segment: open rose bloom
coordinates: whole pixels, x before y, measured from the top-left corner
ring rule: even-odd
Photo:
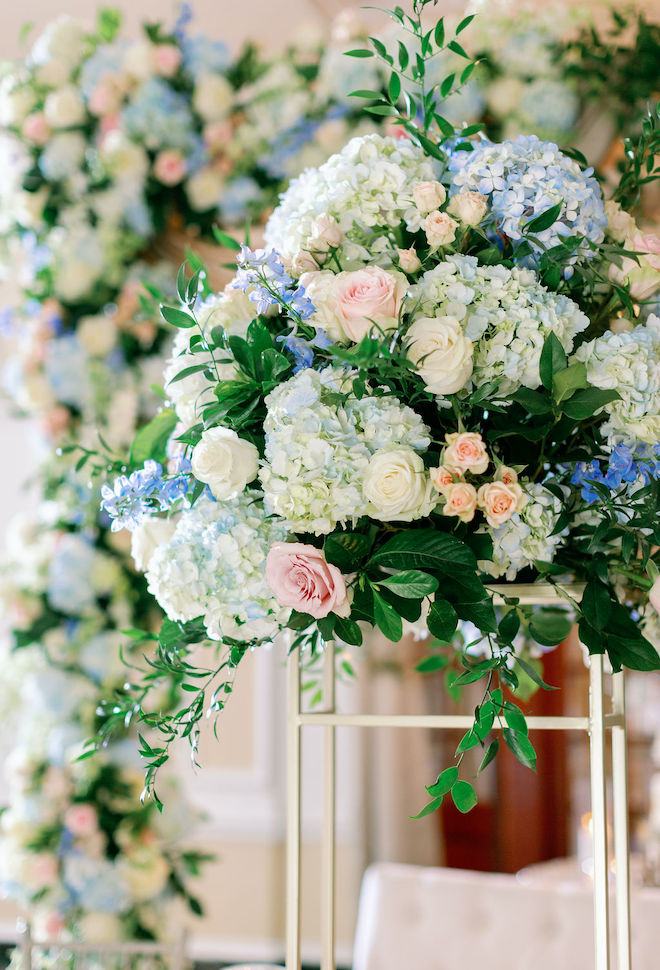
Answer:
[[[234,665],[246,651],[289,629],[296,649],[315,652],[331,639],[358,646],[371,627],[397,642],[405,620],[422,625],[451,664],[466,620],[485,634],[487,693],[497,718],[504,708],[494,685],[516,687],[514,656],[521,640],[545,650],[566,638],[575,619],[587,648],[608,652],[613,668],[658,669],[660,657],[644,633],[649,591],[659,568],[658,481],[660,477],[660,319],[630,298],[657,289],[658,240],[640,233],[622,205],[607,207],[593,172],[534,135],[497,143],[465,140],[432,117],[407,116],[399,100],[391,106],[408,138],[371,133],[352,139],[337,155],[294,180],[267,224],[264,249],[239,248],[235,280],[198,313],[192,297],[162,312],[180,328],[166,390],[172,404],[170,454],[183,443],[192,467],[157,479],[135,466],[106,493],[105,506],[119,527],[162,514],[173,483],[188,475],[185,496],[167,506],[177,526],[151,556],[147,574],[151,590],[178,629],[184,655],[202,627]],[[582,583],[586,591],[561,609],[534,611],[516,597],[516,582]],[[644,252],[638,274],[626,262],[637,247]],[[504,608],[495,602],[493,585],[506,583]],[[435,40],[425,40],[420,57],[433,56]],[[611,332],[608,321],[621,318],[629,324]]]

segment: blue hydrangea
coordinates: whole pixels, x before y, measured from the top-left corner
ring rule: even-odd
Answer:
[[[219,211],[224,223],[234,225],[243,223],[248,216],[252,205],[261,197],[262,189],[252,177],[244,176],[231,181],[229,188],[219,205]]]
[[[450,196],[464,189],[478,191],[487,196],[496,229],[513,240],[522,240],[527,224],[558,203],[563,203],[559,216],[550,227],[534,234],[539,243],[532,244],[537,254],[560,243],[565,236],[581,236],[597,244],[602,242],[607,221],[601,192],[591,168],[582,171],[577,163],[562,153],[554,143],[541,141],[536,135],[522,136],[496,144],[485,140],[471,152],[454,152],[450,158],[450,170],[454,173],[450,189]],[[532,266],[537,257],[533,254],[520,261]],[[592,252],[584,243],[579,250],[585,256]]]
[[[183,55],[183,69],[194,77],[196,77],[203,73],[217,73],[226,70],[230,63],[230,53],[227,45],[221,42],[212,40],[204,35],[196,35],[191,37],[183,36],[181,40]]]
[[[129,136],[144,143],[150,150],[175,149],[187,155],[195,151],[196,143],[193,117],[190,109],[188,96],[173,90],[168,82],[160,78],[151,78],[138,89],[131,101],[122,111],[121,125]]]
[[[86,59],[81,68],[78,84],[83,98],[89,99],[106,75],[117,76],[122,74],[122,64],[125,53],[129,45],[127,41],[120,41],[110,44],[99,45],[90,57]]]

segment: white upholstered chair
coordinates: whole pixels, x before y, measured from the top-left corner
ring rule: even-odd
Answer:
[[[496,970],[594,970],[592,894],[589,886],[551,887],[523,885],[512,875],[379,863],[368,869],[363,880],[352,970],[476,970],[483,967]],[[660,965],[660,889],[635,889],[633,896],[633,965],[636,970],[656,970]]]

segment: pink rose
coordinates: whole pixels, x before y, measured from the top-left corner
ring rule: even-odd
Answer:
[[[22,130],[24,137],[35,144],[40,146],[45,144],[50,136],[51,132],[51,128],[43,113],[34,113],[28,116],[23,123]]]
[[[158,44],[155,48],[153,56],[153,60],[155,71],[162,76],[166,77],[170,77],[174,75],[180,66],[182,59],[182,54],[177,46],[170,44]]]
[[[448,245],[455,240],[456,230],[459,223],[455,220],[447,213],[443,211],[432,211],[426,216],[421,225],[425,232],[430,247],[435,248],[443,247]]]
[[[502,465],[498,469],[496,475],[496,479],[507,485],[518,484],[518,475],[516,471],[508,466]]]
[[[430,478],[437,491],[444,494],[446,489],[462,478],[463,473],[461,469],[450,465],[443,465],[436,468],[429,469]]]
[[[333,612],[340,616],[348,616],[350,610],[344,578],[339,569],[327,562],[322,551],[311,545],[300,543],[275,543],[269,551],[266,564],[266,580],[278,603],[319,619]]]
[[[88,837],[96,832],[98,827],[98,816],[96,810],[91,804],[85,803],[78,803],[72,805],[66,812],[64,816],[64,825],[74,836],[82,838]]]
[[[312,224],[308,248],[314,253],[326,253],[332,248],[338,247],[344,239],[344,233],[335,218],[328,214],[324,213],[317,217]]]
[[[660,576],[654,582],[649,592],[649,604],[660,614]]]
[[[186,173],[186,165],[184,160],[180,153],[176,150],[166,149],[158,154],[155,160],[153,169],[155,178],[164,185],[172,186],[180,182],[184,177]]]
[[[108,81],[102,81],[94,90],[91,95],[89,101],[89,109],[92,114],[99,117],[103,117],[118,111],[121,103],[121,96],[117,88]]]
[[[484,510],[488,524],[495,528],[499,527],[511,518],[515,512],[520,511],[527,499],[518,483],[506,484],[502,481],[494,481],[481,486],[478,491],[478,506]]]
[[[400,269],[404,272],[412,274],[416,272],[420,269],[422,264],[416,252],[414,247],[406,249],[397,249],[397,255]]]
[[[205,144],[211,147],[217,147],[226,145],[231,139],[233,135],[233,127],[230,121],[225,120],[212,122],[205,125],[203,129],[203,137]]]
[[[477,505],[477,492],[473,485],[460,481],[450,485],[445,488],[443,493],[446,499],[446,502],[442,510],[443,515],[458,517],[461,521],[468,522],[473,519]]]
[[[485,445],[480,434],[471,432],[458,433],[446,434],[445,438],[447,445],[443,457],[443,464],[455,466],[465,471],[469,471],[476,475],[484,472],[488,466],[489,460]]]
[[[644,301],[654,294],[660,287],[660,237],[653,234],[637,232],[626,243],[626,247],[639,254],[636,259],[624,258],[620,267],[615,264],[610,265],[609,278],[613,281],[619,283],[628,282],[632,299]]]
[[[57,438],[66,430],[70,423],[71,413],[68,408],[62,405],[56,405],[51,409],[40,417],[40,426],[43,433],[50,438]]]
[[[383,331],[396,329],[400,307],[408,285],[406,277],[397,272],[388,272],[377,266],[369,266],[364,269],[340,274],[337,278],[334,289],[334,297],[336,304],[336,311],[346,336],[355,342],[362,340],[376,324]]]

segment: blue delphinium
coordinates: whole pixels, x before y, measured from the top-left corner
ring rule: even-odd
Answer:
[[[185,471],[179,470],[175,476],[164,478],[162,466],[156,461],[148,460],[141,469],[136,470],[130,476],[120,475],[112,485],[104,484],[101,489],[102,498],[101,507],[110,517],[112,531],[118,531],[125,528],[132,532],[145,517],[158,510],[167,511],[180,499],[184,498],[188,491],[191,481],[185,465]]]
[[[248,294],[249,301],[256,303],[257,314],[266,313],[271,306],[279,306],[294,313],[301,320],[308,319],[315,311],[314,305],[306,295],[304,287],[295,285],[295,281],[286,271],[277,251],[260,249],[253,252],[243,244],[237,258],[238,271],[232,286]]]
[[[564,154],[551,142],[544,142],[534,135],[522,135],[498,144],[484,140],[471,152],[453,152],[449,166],[454,175],[450,188],[450,196],[464,189],[480,192],[489,197],[489,206],[499,231],[514,241],[525,237],[525,227],[533,220],[561,201],[562,206],[558,217],[551,226],[533,234],[539,243],[530,241],[537,254],[558,244],[567,236],[584,237],[594,243],[602,242],[607,221],[601,192],[591,168],[582,171],[577,163]],[[532,254],[520,261],[533,266],[536,257]],[[591,251],[584,243],[579,250],[587,257]]]
[[[613,449],[609,457],[607,467],[603,471],[600,460],[594,459],[590,463],[580,462],[576,463],[571,479],[572,484],[581,486],[581,494],[584,501],[590,504],[602,498],[602,494],[592,486],[599,484],[613,491],[625,484],[631,484],[641,479],[645,486],[651,481],[660,478],[660,445],[653,446],[641,445],[632,447],[620,442]]]

